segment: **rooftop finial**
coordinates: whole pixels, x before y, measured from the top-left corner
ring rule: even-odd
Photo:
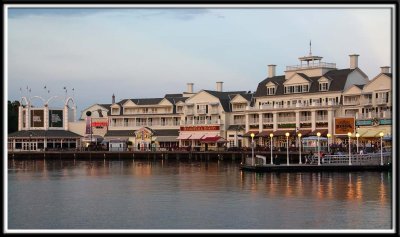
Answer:
[[[310,42],[310,48],[309,55],[311,56],[312,55],[311,46],[311,39]]]

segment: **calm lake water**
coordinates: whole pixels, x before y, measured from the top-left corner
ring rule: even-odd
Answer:
[[[297,229],[305,230],[316,229],[328,230],[335,229],[392,229],[392,172],[310,173],[261,173],[241,172],[237,161],[179,161],[171,160],[131,160],[111,161],[105,160],[89,161],[67,160],[8,160],[8,229],[127,229],[131,230],[178,229],[200,230],[205,229],[214,229],[247,230],[251,229],[268,230]]]

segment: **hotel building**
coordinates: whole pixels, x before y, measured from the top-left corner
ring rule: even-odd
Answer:
[[[337,69],[335,63],[322,62],[322,57],[311,55],[311,49],[309,55],[298,58],[301,64],[287,67],[283,75],[276,75],[276,65],[268,65],[268,76],[259,83],[255,91],[223,91],[223,82],[217,82],[215,90],[202,90],[194,92],[192,83],[187,83],[187,91],[179,94],[168,94],[160,98],[139,98],[126,99],[116,102],[113,94],[111,104],[95,104],[83,110],[79,122],[70,117],[69,108],[66,103],[63,113],[63,118],[70,118],[63,124],[63,130],[72,132],[81,138],[82,146],[86,146],[90,141],[99,143],[104,140],[116,144],[125,150],[125,143],[129,150],[174,149],[215,150],[222,147],[250,147],[250,134],[254,134],[254,141],[257,146],[268,147],[273,133],[273,147],[299,146],[297,136],[300,132],[303,137],[319,135],[330,138],[327,143],[338,143],[347,144],[348,138],[347,131],[351,132],[351,139],[355,139],[357,133],[362,146],[372,146],[378,141],[380,132],[392,136],[392,75],[388,67],[381,67],[381,73],[371,80],[358,66],[358,54],[349,55],[349,68]],[[28,103],[20,108],[19,131],[30,131],[34,121],[30,119],[32,109]],[[44,124],[34,130],[60,130],[49,125],[48,110],[44,106]],[[340,129],[345,121],[349,127],[345,132]],[[57,146],[61,138],[53,138],[53,146]],[[16,148],[17,141],[9,140],[10,146]],[[20,133],[10,134],[9,138],[17,138]],[[21,149],[25,149],[27,145],[22,145]],[[289,132],[289,139],[284,135]],[[89,110],[92,116],[86,115]],[[20,138],[25,140],[26,136]]]

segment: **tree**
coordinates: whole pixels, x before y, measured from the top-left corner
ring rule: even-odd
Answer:
[[[18,131],[18,109],[20,105],[19,101],[13,101],[15,102],[8,101],[8,133],[12,133],[13,132]]]

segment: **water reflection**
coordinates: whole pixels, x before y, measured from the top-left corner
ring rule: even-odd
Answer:
[[[83,204],[105,208],[104,212],[120,221],[104,224],[112,227],[132,223],[132,212],[142,214],[134,221],[146,227],[147,221],[158,216],[163,216],[168,219],[171,213],[180,213],[183,219],[169,221],[164,219],[155,225],[162,227],[191,228],[196,223],[202,223],[205,228],[218,228],[225,226],[232,228],[335,228],[390,228],[391,214],[391,172],[356,172],[342,173],[338,172],[292,173],[256,173],[240,171],[238,162],[228,161],[181,161],[164,159],[160,160],[137,160],[133,159],[117,160],[104,159],[87,161],[77,160],[12,160],[8,160],[8,172],[10,199],[12,222],[17,226],[26,224],[19,221],[27,212],[23,209],[25,205],[40,212],[46,206],[45,210],[52,212],[47,206],[62,202],[66,210],[72,209],[84,216],[90,214],[85,212],[86,208]],[[26,193],[34,194],[40,192],[41,200],[30,200],[25,198]],[[115,208],[119,210],[120,218],[115,217]],[[72,204],[67,200],[81,200]],[[111,200],[114,209],[107,209],[110,204]],[[62,215],[54,209],[53,215]],[[98,220],[91,220],[96,227]],[[67,225],[60,220],[59,226]],[[48,193],[58,195],[44,196]],[[29,187],[23,184],[29,181]]]

